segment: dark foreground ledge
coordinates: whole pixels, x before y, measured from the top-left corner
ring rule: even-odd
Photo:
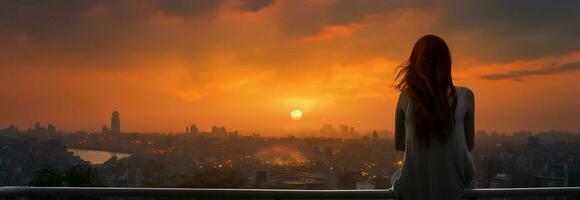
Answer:
[[[246,198],[261,199],[393,199],[394,196],[391,190],[302,190],[280,189],[220,189],[198,188],[140,188],[118,187],[37,187],[15,186],[8,186],[6,187],[0,187],[0,197],[36,197],[59,196],[76,197],[80,196],[87,197],[185,197],[212,198],[219,198],[242,199]],[[489,198],[512,197],[530,197],[553,196],[560,196],[573,197],[580,200],[580,187],[552,187],[548,188],[502,188],[476,189],[468,190],[464,196],[467,199]]]

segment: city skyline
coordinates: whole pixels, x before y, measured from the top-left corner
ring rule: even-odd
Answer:
[[[56,126],[50,123],[45,127],[40,121],[36,121],[32,129],[29,127],[18,127],[12,124],[4,130],[8,130],[32,131],[33,133],[52,135],[58,133],[77,133],[81,132],[90,133],[99,133],[105,135],[118,135],[122,133],[142,133],[146,134],[151,133],[161,133],[184,134],[192,136],[199,136],[201,135],[222,138],[233,137],[238,137],[238,129],[229,130],[222,126],[214,125],[205,130],[199,130],[195,123],[185,126],[185,131],[183,132],[178,131],[176,132],[167,131],[157,132],[138,132],[138,131],[122,129],[121,122],[120,112],[116,111],[112,111],[110,123],[103,125],[100,132],[92,130],[76,130],[70,131],[57,129]],[[284,134],[280,136],[309,136],[347,138],[354,138],[366,136],[365,134],[360,134],[356,128],[343,124],[322,124],[319,130],[314,129],[308,130],[297,130],[284,132],[268,133],[264,134],[264,136],[274,136]],[[377,131],[392,135],[392,130],[373,130],[365,131],[373,134],[367,136],[370,136],[376,137]],[[260,135],[262,133],[255,132],[246,132],[245,136]],[[294,115],[289,115],[293,120],[297,120]]]
[[[177,135],[181,134],[192,137],[230,138],[239,136],[262,137],[295,137],[318,138],[364,139],[375,139],[379,138],[389,140],[394,139],[393,130],[383,129],[361,130],[347,124],[341,123],[331,123],[321,124],[319,128],[295,130],[290,130],[275,132],[267,132],[245,131],[239,132],[239,129],[228,127],[233,129],[227,129],[223,126],[213,125],[205,129],[199,129],[195,123],[185,126],[185,131],[167,131],[143,132],[132,130],[122,129],[120,125],[121,123],[120,112],[112,111],[110,123],[103,125],[100,131],[86,129],[74,130],[62,130],[57,128],[54,124],[48,123],[44,126],[40,121],[36,121],[32,127],[18,127],[12,124],[7,127],[0,129],[6,131],[22,131],[22,133],[32,133],[50,136],[56,134],[84,134],[119,135],[123,133],[128,134],[162,134]],[[546,130],[540,131],[520,130],[512,132],[504,132],[496,130],[488,130],[480,129],[474,134],[488,136],[488,135],[497,136],[519,136],[526,135],[531,136],[535,134],[558,133],[566,132],[574,134],[577,131],[555,130]],[[107,127],[116,127],[110,129]],[[290,114],[291,119],[293,114]]]
[[[104,124],[109,124],[111,111],[117,110],[123,114],[123,129],[139,132],[183,132],[192,122],[201,130],[210,130],[212,126],[233,127],[239,131],[264,133],[294,130],[316,130],[325,124],[347,124],[361,130],[393,130],[394,110],[398,94],[392,86],[396,66],[405,62],[413,44],[420,36],[430,33],[437,34],[448,42],[453,56],[453,73],[455,85],[471,87],[476,97],[476,130],[496,130],[509,133],[521,130],[539,131],[556,130],[579,131],[580,101],[580,40],[578,2],[571,1],[559,2],[534,1],[526,2],[476,2],[430,3],[366,1],[230,1],[168,1],[146,0],[138,3],[133,1],[106,2],[0,1],[0,43],[0,127],[8,127],[11,123],[21,128],[32,127],[36,121],[53,124],[65,131],[88,130],[99,132]],[[288,116],[295,109],[301,110],[300,119],[294,120]]]
[[[390,187],[389,180],[394,171],[402,166],[404,154],[395,150],[393,140],[374,134],[372,138],[359,137],[350,139],[309,137],[280,137],[272,138],[252,136],[223,135],[225,128],[216,126],[216,136],[204,136],[193,133],[183,135],[126,133],[122,134],[95,134],[80,132],[67,134],[53,133],[38,124],[34,130],[20,131],[13,128],[0,129],[0,142],[5,145],[0,150],[3,156],[0,171],[0,185],[56,186],[63,183],[75,186],[143,187],[153,185],[157,187],[281,188],[292,189],[385,189]],[[476,175],[472,182],[474,188],[535,187],[576,187],[580,182],[578,165],[580,133],[552,131],[539,133],[521,132],[513,135],[489,134],[477,134],[477,144],[471,154],[477,166]],[[77,171],[92,179],[82,182],[71,181],[70,177],[62,174]],[[209,182],[202,181],[209,177],[214,180],[219,174],[235,172],[236,179],[227,178]],[[43,181],[46,174],[54,174],[50,182]],[[350,130],[346,126],[339,129]]]

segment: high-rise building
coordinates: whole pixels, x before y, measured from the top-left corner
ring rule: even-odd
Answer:
[[[33,132],[37,134],[45,134],[47,132],[47,128],[46,127],[42,127],[40,123],[40,122],[37,121],[35,124]]]
[[[213,137],[225,139],[227,136],[227,132],[225,128],[226,127],[218,127],[214,126],[211,131],[210,136]]]
[[[111,123],[111,133],[114,134],[119,134],[120,132],[120,118],[119,113],[118,111],[114,111],[112,114]]]
[[[36,121],[38,122],[35,122],[35,126],[34,126],[36,131],[39,131],[41,128],[40,122]]]
[[[339,135],[340,135],[339,137],[343,138],[348,136],[350,129],[350,127],[346,125],[342,124],[340,125],[339,126]]]
[[[337,137],[336,135],[337,131],[336,130],[333,126],[332,124],[326,124],[321,128],[319,133],[321,137]]]
[[[55,134],[56,132],[56,127],[54,126],[55,125],[49,124],[47,128],[47,133],[50,134]]]
[[[193,135],[197,135],[198,133],[198,129],[195,124],[192,124],[189,129],[189,133]]]

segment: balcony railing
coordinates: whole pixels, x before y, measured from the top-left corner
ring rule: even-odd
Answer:
[[[301,190],[279,189],[220,189],[198,188],[137,188],[115,187],[37,187],[15,186],[10,186],[6,187],[0,187],[0,198],[27,197],[117,197],[178,197],[201,198],[252,199],[361,199],[394,199],[392,191],[388,190]],[[504,188],[474,189],[466,191],[464,198],[469,199],[493,198],[527,197],[560,196],[580,199],[580,187],[551,187],[549,188]]]

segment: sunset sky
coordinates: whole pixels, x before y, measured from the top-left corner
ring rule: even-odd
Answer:
[[[255,131],[266,134],[319,128],[327,123],[351,125],[362,131],[393,128],[395,107],[398,93],[393,87],[394,69],[407,58],[415,41],[424,34],[437,34],[447,41],[452,52],[454,84],[471,88],[476,94],[476,129],[510,132],[521,130],[557,130],[580,131],[580,1],[348,1],[320,0],[309,1],[229,0],[196,1],[166,0],[104,1],[81,0],[76,1],[0,1],[0,128],[15,124],[20,129],[31,128],[36,120],[44,125],[51,123],[66,131],[84,130],[97,131],[105,124],[109,126],[112,110],[121,112],[122,131],[156,132],[180,132],[194,122],[203,132],[215,125],[246,132]],[[299,120],[290,119],[289,114],[292,109],[301,109],[305,116]]]

